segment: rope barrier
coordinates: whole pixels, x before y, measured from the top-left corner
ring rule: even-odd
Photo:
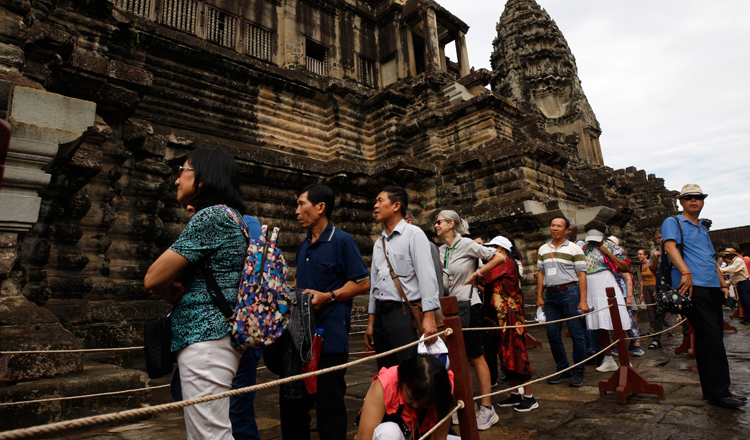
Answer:
[[[648,338],[657,335],[665,333],[681,325],[686,321],[687,321],[687,318],[685,318],[673,326],[669,328],[659,332],[650,334],[646,336],[624,338],[624,340],[634,340]]]
[[[518,388],[533,384],[570,370],[604,353],[619,342],[619,340],[617,340],[612,343],[597,353],[588,358],[573,365],[563,370],[557,371],[550,375],[537,379],[533,380],[517,386],[498,391],[483,395],[478,396],[473,398],[474,401],[480,400],[486,397],[490,397],[507,392],[518,389]]]
[[[26,401],[6,402],[0,403],[0,407],[25,404],[30,403],[38,403],[69,400],[84,398],[91,398],[123,394],[155,390],[169,387],[170,384],[144,388],[127,390],[112,392],[94,394],[75,396],[50,398]]]
[[[450,419],[454,413],[455,413],[460,409],[464,408],[466,406],[462,400],[457,400],[457,406],[452,409],[445,417],[438,422],[429,430],[417,440],[427,440],[431,435],[439,427],[444,423]]]
[[[80,349],[58,350],[42,350],[20,351],[4,351],[0,352],[0,354],[43,354],[66,353],[74,353],[97,352],[119,351],[140,350],[144,349],[143,345],[139,347],[119,347],[111,348],[89,349]]]
[[[469,331],[482,331],[497,330],[506,329],[521,328],[538,326],[561,322],[583,317],[592,314],[601,312],[611,307],[611,305],[606,306],[606,307],[585,313],[580,314],[570,317],[552,321],[548,321],[541,323],[537,322],[537,323],[512,326],[484,327],[467,328],[463,329],[464,332]]]
[[[46,434],[72,428],[77,428],[115,421],[142,415],[148,415],[198,404],[268,388],[279,385],[344,369],[389,355],[409,347],[417,345],[424,340],[438,337],[442,335],[451,335],[454,331],[449,328],[430,336],[376,355],[320,370],[251,386],[178,402],[169,403],[160,405],[89,417],[3,432],[0,432],[0,440],[19,439],[41,434]]]

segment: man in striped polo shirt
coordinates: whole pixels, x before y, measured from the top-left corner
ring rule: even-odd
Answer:
[[[586,260],[581,248],[566,238],[569,224],[565,217],[559,216],[551,220],[550,225],[551,241],[541,246],[538,252],[537,272],[537,298],[536,305],[543,308],[548,322],[575,316],[579,310],[585,313],[590,309],[587,304],[586,275]],[[570,367],[561,334],[562,323],[553,323],[546,326],[549,344],[557,366],[557,372]],[[585,360],[586,350],[585,324],[583,319],[566,320],[573,343],[573,358],[575,364]],[[583,386],[585,365],[581,364],[572,370],[552,376],[547,381],[553,385],[568,380],[571,387]],[[546,298],[543,299],[543,293],[546,289]]]

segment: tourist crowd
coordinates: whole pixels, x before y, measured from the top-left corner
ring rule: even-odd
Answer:
[[[511,236],[470,237],[469,224],[454,210],[439,210],[432,226],[442,245],[438,248],[414,222],[406,190],[396,186],[385,187],[375,197],[374,218],[383,228],[372,248],[372,262],[368,268],[353,237],[331,223],[336,201],[332,189],[317,183],[299,190],[295,218],[307,232],[296,249],[296,302],[310,307],[304,318],[323,336],[316,358],[318,369],[347,363],[353,298],[369,292],[367,329],[364,336],[366,346],[379,354],[418,340],[418,326],[426,337],[438,333],[441,296],[456,297],[463,328],[516,326],[525,324],[523,293],[521,289],[523,259]],[[230,327],[208,294],[206,273],[213,273],[227,301],[235,302],[248,241],[224,206],[243,216],[252,238],[260,234],[260,222],[246,213],[239,186],[238,164],[222,149],[200,148],[191,152],[176,178],[177,200],[193,214],[177,240],[150,266],[144,281],[145,287],[172,304],[172,348],[178,363],[173,385],[181,390],[179,398],[189,399],[255,384],[255,375],[262,350],[236,351],[229,340]],[[686,317],[695,329],[697,359],[704,396],[711,404],[733,408],[743,405],[745,398],[730,393],[728,363],[721,336],[723,300],[728,296],[726,273],[746,311],[750,305],[750,280],[745,260],[732,248],[724,252],[725,267],[718,269],[709,236],[698,218],[705,196],[697,185],[685,185],[679,197],[684,214],[666,219],[657,238],[658,249],[638,249],[637,288],[641,302],[647,304],[650,334],[662,331],[670,318],[654,306],[663,257],[672,262],[671,279],[679,290],[692,295],[693,307]],[[644,356],[635,313],[634,282],[627,253],[616,237],[607,236],[607,225],[595,218],[586,224],[580,241],[577,227],[562,215],[549,220],[549,240],[537,250],[536,305],[547,321],[564,320],[571,338],[573,363],[580,363],[609,345],[613,324],[608,313],[579,314],[607,308],[607,288],[620,292],[615,299],[628,312],[620,314],[622,327],[632,339],[633,355]],[[435,356],[418,354],[416,345],[377,360],[378,369],[358,418],[358,439],[417,438],[449,413],[453,405],[453,373]],[[279,388],[279,407],[283,439],[310,439],[310,411],[315,408],[320,439],[346,439],[347,428],[345,369],[317,377],[316,391],[304,386]],[[498,383],[498,354],[503,378],[513,387],[532,380],[525,327],[490,332],[470,331],[463,334],[466,355],[475,372],[480,393],[485,396]],[[188,439],[259,439],[253,408],[254,393],[185,407],[184,413]],[[551,384],[567,383],[574,388],[585,384],[585,364],[570,370],[559,321],[545,327],[558,374],[546,380]],[[524,413],[540,407],[529,384],[512,392],[496,405]],[[491,428],[499,418],[488,396],[473,408],[480,431]],[[611,349],[595,360],[599,372],[618,370]],[[282,351],[282,363],[299,354],[302,348],[288,343],[289,353]],[[451,428],[446,422],[434,433],[433,438],[449,439]],[[655,333],[648,349],[661,348],[661,335]],[[421,310],[421,318],[412,314],[413,306]]]

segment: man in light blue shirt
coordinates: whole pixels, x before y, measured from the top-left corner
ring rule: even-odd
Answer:
[[[423,328],[427,337],[438,332],[433,311],[440,308],[438,282],[432,259],[429,241],[423,231],[418,227],[407,223],[405,219],[408,202],[408,195],[404,189],[396,186],[389,186],[377,195],[375,207],[375,220],[384,225],[384,230],[374,245],[371,273],[370,301],[368,306],[369,320],[364,339],[368,349],[374,349],[378,354],[417,340],[418,336],[413,326],[413,319],[409,307],[405,305],[394,281],[391,277],[388,262],[389,260],[408,300],[412,304],[421,302],[423,312]],[[377,360],[379,368],[395,366],[402,360],[415,356],[418,348],[415,346]],[[427,342],[434,343],[434,339]]]
[[[684,295],[690,294],[692,305],[686,316],[695,330],[696,340],[695,354],[703,395],[712,405],[727,408],[737,408],[745,404],[745,396],[734,396],[729,390],[730,380],[729,367],[723,340],[723,316],[722,305],[728,293],[728,289],[713,257],[715,251],[708,234],[699,217],[707,196],[698,185],[688,184],[682,188],[679,198],[683,211],[682,215],[667,218],[662,225],[661,232],[663,237],[664,249],[673,267],[671,271],[671,282]]]

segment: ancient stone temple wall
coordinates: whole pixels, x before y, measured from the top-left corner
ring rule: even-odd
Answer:
[[[432,221],[440,209],[455,209],[471,223],[472,232],[490,237],[504,231],[514,236],[524,255],[527,281],[533,281],[537,247],[547,238],[549,217],[561,212],[580,223],[596,218],[607,220],[632,253],[648,241],[661,216],[674,210],[674,193],[665,190],[662,180],[633,169],[614,171],[601,165],[601,153],[583,138],[588,131],[597,135],[598,124],[588,108],[565,40],[542,20],[544,33],[529,32],[527,11],[503,16],[492,72],[469,69],[463,36],[469,27],[432,1],[299,1],[192,2],[207,12],[212,8],[228,13],[199,20],[190,29],[162,14],[178,0],[109,3],[105,0],[16,3],[0,0],[6,14],[0,33],[6,56],[16,66],[0,73],[0,79],[96,104],[96,118],[70,154],[49,171],[51,183],[40,191],[39,219],[20,241],[24,256],[15,265],[20,293],[50,312],[88,348],[140,345],[142,323],[167,307],[143,288],[142,280],[148,266],[176,239],[189,217],[175,199],[176,168],[195,147],[214,146],[226,149],[238,160],[248,212],[283,230],[280,244],[293,268],[295,249],[303,232],[294,218],[296,192],[306,184],[320,181],[333,187],[338,201],[333,223],[353,235],[367,261],[379,229],[372,219],[372,206],[379,188],[392,183],[408,188],[417,222],[433,237]],[[512,82],[517,60],[506,51],[505,28],[516,32],[518,51],[546,44],[565,48],[548,56],[555,66],[567,66],[554,93],[559,103],[569,99],[573,109],[558,117],[549,112],[556,104],[537,93],[538,82]],[[330,71],[319,75],[287,42],[304,34],[331,50]],[[248,36],[265,34],[246,26],[252,22],[271,32],[272,52],[267,56],[246,45]],[[237,18],[233,44],[217,38],[207,20],[230,21]],[[323,18],[300,20],[301,11],[314,6],[333,17],[323,33]],[[464,45],[458,64],[444,58],[444,45],[454,41]],[[374,82],[368,84],[355,55],[371,59]],[[562,120],[583,124],[585,130],[563,129]],[[509,12],[528,2],[510,1]]]

